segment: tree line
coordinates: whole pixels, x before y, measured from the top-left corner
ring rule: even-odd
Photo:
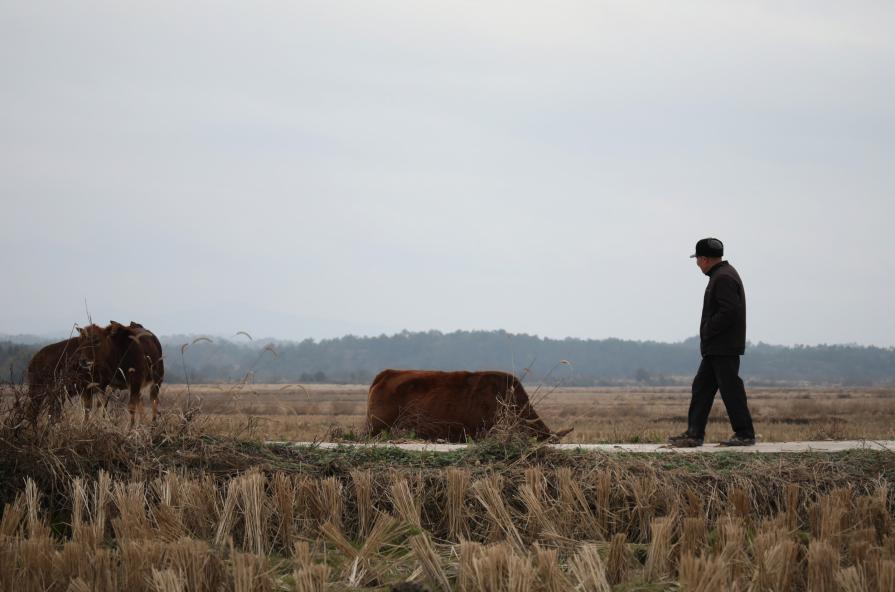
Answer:
[[[241,343],[234,340],[180,336],[162,337],[167,383],[230,383],[243,381],[259,383],[367,383],[384,368],[418,368],[448,370],[499,369],[523,375],[526,382],[580,386],[645,385],[688,385],[699,363],[699,338],[673,343],[611,339],[551,339],[502,331],[403,332],[397,334],[366,337],[353,336],[296,342],[264,340]],[[850,345],[781,346],[760,343],[749,345],[741,363],[742,376],[752,385],[805,383],[851,385],[895,385],[895,348]],[[41,345],[0,342],[0,370],[4,381],[22,383],[28,360]]]

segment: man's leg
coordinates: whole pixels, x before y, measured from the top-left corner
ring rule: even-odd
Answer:
[[[716,374],[708,357],[703,357],[696,375],[693,380],[691,401],[688,413],[688,434],[698,438],[704,438],[707,423],[715,395],[718,389],[718,384],[716,380]]]
[[[737,354],[729,356],[712,356],[712,365],[714,369],[715,375],[728,416],[735,435],[743,438],[754,439],[755,433],[750,412],[747,405],[747,398],[743,382],[739,375],[740,358]]]

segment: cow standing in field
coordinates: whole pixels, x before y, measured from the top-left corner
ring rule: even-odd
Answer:
[[[79,329],[79,368],[91,378],[90,387],[81,392],[86,412],[91,408],[93,392],[103,393],[108,386],[116,389],[129,391],[128,407],[130,415],[130,426],[134,425],[137,406],[142,410],[141,392],[144,387],[149,386],[153,421],[157,419],[159,390],[164,378],[164,367],[161,345],[156,336],[139,324],[131,322],[128,327],[111,320],[107,327],[92,325]]]
[[[129,391],[130,426],[134,425],[136,411],[144,387],[149,386],[153,421],[158,415],[158,393],[164,377],[164,368],[161,345],[155,335],[136,323],[125,326],[112,320],[107,327],[92,325],[78,329],[79,335],[71,339],[46,346],[34,355],[28,367],[29,394],[35,406],[49,402],[51,411],[57,412],[65,396],[81,395],[87,416],[92,406],[94,394],[103,394],[107,387]]]
[[[452,372],[407,370],[384,370],[375,377],[368,394],[367,423],[371,436],[393,428],[413,430],[418,437],[430,440],[442,439],[454,442],[464,442],[467,437],[476,438],[483,436],[495,425],[501,404],[513,408],[521,420],[521,429],[542,440],[552,437],[562,437],[571,430],[553,433],[536,414],[520,381],[514,375],[498,371]]]
[[[29,386],[30,414],[34,419],[42,407],[47,406],[53,416],[58,413],[65,398],[82,392],[90,382],[88,376],[79,369],[78,336],[42,347],[29,362],[27,369],[27,382]]]

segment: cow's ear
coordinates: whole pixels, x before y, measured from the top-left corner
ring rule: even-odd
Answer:
[[[110,325],[107,329],[109,335],[113,337],[124,327],[115,321],[110,321]]]
[[[85,328],[81,327],[77,327],[77,330],[80,336],[82,337],[86,336],[87,333]]]

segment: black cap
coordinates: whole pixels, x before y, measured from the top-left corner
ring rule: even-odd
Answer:
[[[698,256],[702,256],[714,258],[723,256],[723,244],[718,238],[706,238],[698,241],[695,248],[695,253],[689,257],[693,258]]]

